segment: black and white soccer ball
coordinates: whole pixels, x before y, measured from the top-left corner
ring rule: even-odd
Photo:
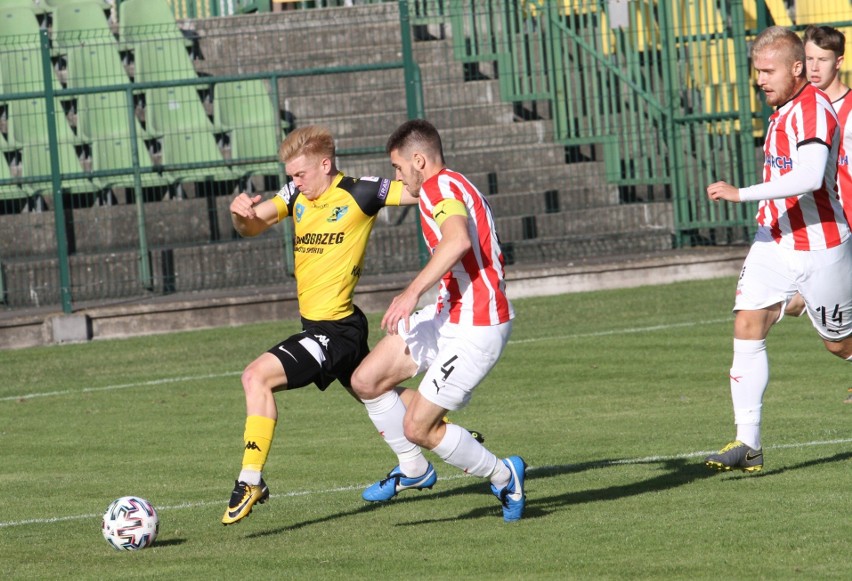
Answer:
[[[103,515],[102,534],[112,547],[118,550],[134,551],[146,548],[153,544],[158,534],[159,528],[159,521],[157,512],[151,503],[145,499],[134,496],[124,496],[113,501],[108,507]]]

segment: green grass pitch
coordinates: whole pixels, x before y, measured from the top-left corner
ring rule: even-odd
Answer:
[[[852,493],[852,406],[843,404],[852,367],[826,352],[806,318],[783,320],[768,339],[771,378],[764,404],[765,471],[755,475],[710,473],[702,464],[704,456],[734,437],[728,380],[731,352],[733,279],[727,279],[519,300],[513,336],[500,363],[477,389],[470,407],[451,416],[458,424],[484,432],[487,446],[498,455],[520,454],[529,462],[526,518],[506,525],[485,481],[464,475],[432,456],[440,479],[432,491],[409,491],[383,506],[368,505],[359,498],[363,487],[384,475],[396,462],[360,406],[336,384],[323,393],[311,387],[277,395],[280,419],[265,476],[273,497],[239,525],[225,528],[219,522],[240,464],[245,411],[239,375],[246,362],[298,328],[289,322],[0,352],[0,575],[5,579],[552,579],[849,578]],[[113,498],[131,494],[149,499],[160,510],[160,536],[153,547],[134,553],[115,552],[100,536],[100,515]],[[373,338],[377,339],[379,314],[372,314]]]

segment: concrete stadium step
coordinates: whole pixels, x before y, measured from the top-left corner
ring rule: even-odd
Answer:
[[[201,197],[178,200],[167,200],[144,203],[147,245],[152,248],[200,244],[238,238],[231,224],[229,208],[232,195],[213,197]],[[66,208],[66,229],[71,254],[98,253],[112,251],[136,251],[139,247],[138,218],[136,204],[121,204],[109,206],[95,206],[88,208]],[[14,250],[13,254],[7,253],[2,259],[49,256],[57,252],[55,233],[55,212],[45,211],[0,216],[0,247]],[[260,237],[280,237],[277,226]],[[30,234],[25,237],[15,236],[24,228]]]
[[[528,122],[504,125],[483,125],[475,127],[457,127],[452,124],[439,128],[446,157],[454,156],[452,152],[493,150],[509,141],[517,148],[539,146],[543,149],[559,149],[557,155],[564,157],[564,150],[558,146],[554,146],[553,141],[548,138],[548,124],[544,122]],[[323,123],[331,129],[333,134],[335,129],[347,123],[347,130],[355,124],[363,125],[365,134],[359,135],[357,131],[340,133],[343,137],[336,138],[337,148],[346,149],[374,146],[384,148],[387,138],[397,125],[369,129],[369,123],[360,124],[356,119],[337,119],[333,121],[326,119]],[[367,130],[378,133],[366,134]]]
[[[581,207],[604,204],[614,204],[619,202],[619,190],[617,186],[607,183],[601,178],[603,167],[602,162],[585,162],[570,164],[539,165],[526,167],[499,168],[493,172],[462,172],[484,193],[489,194],[489,199],[494,204],[501,204],[496,200],[509,196],[522,196],[555,190],[558,194],[559,206],[563,208]]]
[[[395,4],[375,4],[369,6],[305,10],[276,13],[261,13],[224,18],[201,19],[190,22],[200,38],[199,45],[205,61],[204,69],[213,74],[222,74],[226,71],[255,72],[269,68],[270,58],[287,59],[283,68],[292,69],[331,66],[345,66],[352,63],[377,62],[399,60],[400,35],[398,10]],[[240,42],[234,42],[234,29],[241,29]],[[263,47],[271,47],[275,54],[269,54]]]
[[[280,97],[290,99],[298,98],[345,99],[352,95],[364,94],[378,98],[385,103],[401,103],[404,109],[405,81],[402,68],[382,70],[345,72],[333,74],[304,77],[285,77],[281,82]],[[426,106],[445,107],[468,103],[489,104],[507,104],[500,96],[498,82],[493,80],[481,80],[464,82],[461,73],[456,77],[448,78],[441,76],[422,78],[422,89]]]
[[[627,256],[672,250],[671,232],[624,232],[615,237],[612,233],[593,237],[586,235],[548,239],[540,238],[530,240],[514,241],[503,245],[508,264],[538,264],[557,263],[565,265],[573,258],[578,259],[605,256]]]
[[[157,248],[150,251],[153,288],[147,290],[139,278],[138,250],[130,250],[72,255],[69,260],[73,296],[76,302],[196,291],[208,288],[236,288],[242,286],[285,283],[292,279],[284,270],[284,247],[280,239],[271,238]],[[9,307],[37,307],[44,304],[58,304],[59,274],[57,258],[30,258],[24,259],[4,260],[3,265]]]

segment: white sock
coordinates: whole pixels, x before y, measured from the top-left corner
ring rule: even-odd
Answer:
[[[407,440],[404,435],[403,422],[406,411],[405,407],[397,392],[392,390],[383,394],[377,398],[363,401],[369,416],[374,425],[391,449],[398,456],[400,469],[406,476],[413,477],[424,475],[428,467],[428,463],[419,447]]]
[[[242,469],[238,477],[238,480],[247,484],[256,486],[260,484],[261,476],[261,471]]]
[[[466,473],[486,478],[491,478],[493,483],[500,488],[508,484],[510,473],[508,469],[498,458],[481,444],[465,429],[455,424],[447,424],[445,435],[439,444],[432,451],[442,458],[446,463],[461,469]]]
[[[760,430],[761,420],[762,399],[769,380],[769,368],[765,340],[746,340],[734,339],[734,355],[730,375],[731,394],[737,431],[736,439],[756,450],[761,448]]]

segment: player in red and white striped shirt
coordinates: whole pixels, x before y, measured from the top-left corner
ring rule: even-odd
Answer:
[[[446,169],[439,132],[425,120],[412,120],[401,125],[388,140],[387,150],[397,178],[402,181],[408,193],[419,198],[422,231],[432,257],[403,292],[394,298],[381,323],[388,333],[353,373],[352,386],[365,405],[371,420],[400,461],[386,477],[363,491],[365,501],[387,501],[403,490],[431,488],[437,480],[434,468],[421,453],[424,446],[450,464],[470,474],[490,479],[492,491],[503,504],[504,521],[520,520],[525,506],[524,483],[526,464],[518,455],[501,460],[459,426],[445,424],[442,419],[449,410],[457,410],[468,404],[474,389],[495,365],[510,336],[514,311],[505,291],[503,257],[489,205],[479,191],[462,174]],[[425,373],[412,402],[406,407],[393,388],[419,373]],[[415,312],[420,298],[438,283],[437,303]]]
[[[845,46],[845,36],[840,30],[827,26],[812,26],[806,29],[803,38],[806,57],[806,72],[808,81],[824,92],[831,101],[837,115],[841,133],[838,151],[837,176],[837,188],[847,221],[852,225],[852,172],[850,172],[849,157],[852,152],[852,124],[848,123],[849,115],[852,110],[852,91],[840,80],[839,71],[844,60]],[[805,310],[804,299],[798,294],[786,305],[785,315],[800,316]],[[848,388],[850,393],[843,402],[852,404],[852,388]]]
[[[782,318],[785,305],[799,292],[804,299],[812,323],[830,352],[852,363],[852,236],[836,191],[837,154],[840,141],[838,121],[828,97],[805,78],[805,49],[797,34],[777,26],[762,31],[752,45],[752,62],[768,104],[778,107],[770,118],[765,143],[764,183],[742,188],[719,181],[706,187],[710,200],[735,202],[760,200],[757,218],[759,227],[742,270],[735,297],[734,352],[730,381],[737,435],[735,440],[705,460],[708,467],[720,470],[740,469],[751,473],[763,469],[763,458],[760,435],[762,401],[769,377],[765,340],[771,327]]]
[[[852,124],[847,123],[852,107],[852,96],[849,88],[841,80],[839,74],[841,66],[844,61],[845,45],[845,35],[840,31],[830,26],[809,26],[805,31],[803,39],[805,47],[807,77],[809,81],[823,91],[829,98],[836,113],[841,131],[838,154],[837,175],[837,187],[847,221],[852,225],[852,172],[850,172],[849,157],[852,152]]]

